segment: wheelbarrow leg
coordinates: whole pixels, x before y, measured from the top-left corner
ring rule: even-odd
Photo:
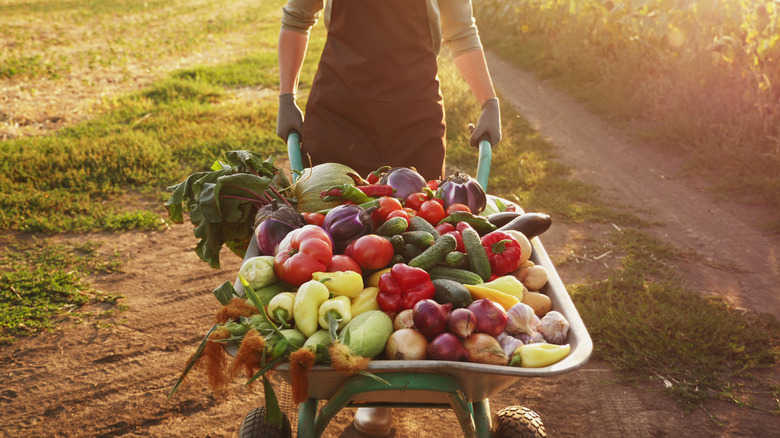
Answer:
[[[488,398],[477,402],[473,402],[472,406],[476,428],[476,435],[480,438],[490,438],[492,433],[491,430],[491,415]]]
[[[315,438],[315,421],[317,412],[318,400],[313,398],[309,398],[299,405],[298,421],[297,438]]]

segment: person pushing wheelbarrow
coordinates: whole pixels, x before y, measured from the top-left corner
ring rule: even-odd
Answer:
[[[289,0],[284,8],[278,46],[280,91],[276,134],[285,142],[292,132],[301,135],[301,154],[314,165],[329,162],[345,164],[364,176],[382,166],[413,167],[427,180],[443,178],[446,150],[445,136],[446,130],[444,106],[439,84],[437,59],[441,46],[445,46],[482,109],[481,114],[471,135],[470,145],[475,147],[484,139],[494,146],[501,140],[500,111],[469,0]],[[327,29],[327,38],[304,112],[297,106],[296,99],[300,73],[307,49],[310,30],[321,17]],[[387,435],[391,429],[392,413],[391,408],[358,408],[354,420],[355,428],[368,435]]]

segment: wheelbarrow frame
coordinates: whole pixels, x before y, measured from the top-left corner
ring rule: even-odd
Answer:
[[[297,434],[298,438],[312,438],[321,436],[334,416],[346,407],[452,408],[465,437],[487,438],[491,437],[491,417],[489,397],[510,386],[523,377],[544,377],[575,371],[587,362],[592,352],[593,344],[585,326],[543,246],[538,236],[531,239],[533,247],[531,261],[544,267],[548,274],[548,282],[541,291],[551,299],[552,308],[562,313],[570,325],[567,341],[571,347],[569,355],[557,363],[543,368],[529,368],[434,360],[373,360],[365,370],[382,380],[363,375],[346,376],[327,366],[321,365],[313,367],[310,373],[309,399],[299,405],[298,413]],[[476,179],[486,191],[491,165],[491,144],[482,140],[479,144],[479,157]],[[293,181],[303,169],[300,148],[300,136],[293,132],[288,138],[287,146]],[[288,384],[291,380],[288,363],[283,363],[274,369]],[[257,246],[250,244],[245,258],[260,254]],[[325,402],[318,412],[320,400]]]

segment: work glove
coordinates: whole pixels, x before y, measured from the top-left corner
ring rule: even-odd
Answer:
[[[296,95],[292,92],[283,94],[279,96],[279,107],[278,109],[276,133],[285,143],[290,133],[296,132],[301,136],[303,128],[303,114],[296,102]]]
[[[482,111],[477,123],[470,137],[470,145],[474,147],[478,146],[479,142],[483,140],[488,140],[492,146],[496,146],[500,141],[502,137],[501,130],[500,107],[498,98],[490,98],[482,104]]]

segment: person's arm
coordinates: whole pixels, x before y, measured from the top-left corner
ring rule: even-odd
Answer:
[[[464,53],[457,56],[452,59],[480,105],[484,104],[488,100],[496,97],[492,82],[485,58],[483,50],[479,49],[475,49]]]
[[[308,34],[306,34],[286,29],[282,29],[279,36],[278,51],[280,94],[294,93],[297,92],[298,83],[303,62],[306,54],[309,38]]]

